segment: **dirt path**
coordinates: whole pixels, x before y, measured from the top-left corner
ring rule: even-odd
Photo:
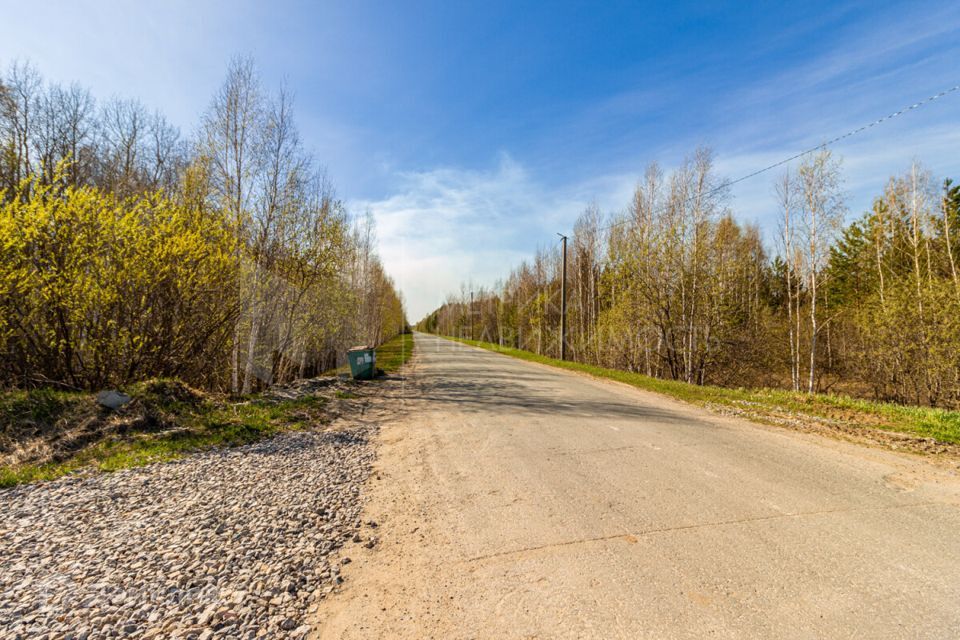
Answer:
[[[409,376],[403,418],[385,422],[364,518],[376,521],[379,540],[374,549],[353,548],[339,593],[321,603],[315,622],[318,638],[380,638],[955,637],[960,627],[960,484],[954,471],[933,467],[921,459],[720,417],[662,397],[419,335],[417,359]]]

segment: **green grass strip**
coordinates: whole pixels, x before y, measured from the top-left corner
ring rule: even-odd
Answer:
[[[195,401],[174,401],[151,392],[151,386],[165,381],[155,381],[131,386],[127,390],[134,399],[147,403],[168,424],[161,431],[112,436],[81,449],[62,462],[0,467],[0,488],[31,482],[50,480],[81,469],[91,468],[103,471],[111,471],[180,458],[191,453],[217,447],[233,447],[252,443],[286,431],[307,428],[326,419],[323,408],[328,399],[312,396],[281,402],[264,399],[257,395],[237,401],[223,397],[207,396]],[[9,429],[15,424],[52,423],[61,420],[78,421],[101,410],[95,405],[94,394],[37,389],[28,391],[13,390],[0,393],[0,428]],[[377,347],[377,366],[389,373],[395,372],[412,357],[414,344],[412,334],[402,334]],[[336,396],[344,399],[358,397],[350,392],[340,392]]]
[[[414,345],[413,335],[409,333],[398,335],[385,343],[376,349],[376,365],[387,373],[393,373],[397,371],[409,360],[413,353]]]

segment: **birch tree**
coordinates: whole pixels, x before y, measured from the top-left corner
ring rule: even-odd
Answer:
[[[800,196],[799,228],[803,249],[803,267],[808,295],[809,345],[809,363],[807,391],[812,394],[816,389],[816,367],[818,338],[823,325],[818,307],[820,286],[824,277],[831,244],[842,224],[845,213],[845,198],[841,186],[840,162],[834,158],[829,150],[823,150],[804,161],[798,169],[797,179]]]
[[[238,238],[238,247],[243,246],[254,182],[261,165],[261,147],[260,134],[262,130],[263,98],[252,60],[248,58],[236,58],[230,63],[226,79],[216,95],[203,120],[202,153],[210,159],[213,186],[222,207],[228,213]],[[238,316],[234,329],[231,357],[231,391],[237,394],[240,389],[240,359],[242,317]]]
[[[797,209],[795,180],[790,173],[786,172],[775,182],[775,191],[780,209],[780,238],[782,243],[787,314],[787,325],[790,365],[791,386],[794,391],[799,391],[801,382],[801,362],[800,327],[801,319],[800,300],[801,296],[800,283],[796,276],[802,272],[802,260],[796,242]]]

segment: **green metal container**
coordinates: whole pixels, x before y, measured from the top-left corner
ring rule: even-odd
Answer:
[[[353,378],[367,380],[372,379],[376,370],[376,354],[374,348],[366,346],[358,346],[348,350],[347,354]]]

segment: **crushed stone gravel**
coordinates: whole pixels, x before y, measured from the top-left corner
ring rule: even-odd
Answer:
[[[110,473],[62,478],[52,482],[0,490],[0,639],[189,638],[304,638],[311,632],[306,622],[313,607],[341,581],[338,548],[356,538],[369,539],[361,520],[362,488],[373,464],[375,424],[359,424],[334,430],[290,432],[249,446],[204,452],[177,461]]]

